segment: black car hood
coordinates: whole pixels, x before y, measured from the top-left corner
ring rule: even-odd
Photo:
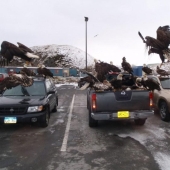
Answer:
[[[44,96],[30,96],[32,97],[26,96],[1,96],[0,99],[1,102],[0,103],[2,105],[4,105],[11,104],[9,105],[22,104],[35,105],[39,105],[43,103],[45,98]]]

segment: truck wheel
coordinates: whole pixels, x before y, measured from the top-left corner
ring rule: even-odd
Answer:
[[[91,112],[89,108],[89,127],[96,127],[98,124],[98,120],[96,120],[91,117]]]
[[[49,113],[50,115],[49,111],[47,112],[45,113],[47,114],[44,114],[40,121],[40,126],[43,127],[47,127],[49,123],[49,117],[50,119]]]
[[[170,121],[170,114],[168,110],[168,107],[165,101],[164,101],[160,103],[159,109],[159,113],[161,117],[162,120],[167,122]]]
[[[145,124],[146,119],[135,119],[134,121],[136,125],[140,125],[141,126]]]

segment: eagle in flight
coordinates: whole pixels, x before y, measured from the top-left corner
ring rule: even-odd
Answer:
[[[4,65],[4,66],[9,64],[9,62],[11,62],[14,56],[21,58],[21,59],[25,60],[27,65],[31,65],[31,63],[34,57],[35,58],[39,58],[39,56],[35,55],[33,51],[29,48],[22,44],[18,42],[17,41],[18,46],[15,45],[9,42],[5,41],[4,40],[1,44],[1,49],[0,54],[2,57],[1,56],[1,61],[0,63]]]
[[[148,36],[145,37],[145,40],[140,32],[138,32],[138,33],[141,38],[146,45],[146,48],[148,48],[149,46],[148,55],[152,53],[156,53],[159,54],[160,58],[162,62],[161,66],[164,63],[166,58],[169,60],[170,54],[170,49],[168,47],[170,43],[170,28],[167,24],[166,26],[158,27],[157,32],[156,30],[157,36],[157,38],[156,39],[152,37]]]
[[[2,92],[6,90],[6,89],[10,89],[19,85],[26,87],[30,86],[32,85],[34,81],[32,77],[29,77],[25,74],[12,74],[8,76],[9,77],[4,78],[0,84],[0,92]]]

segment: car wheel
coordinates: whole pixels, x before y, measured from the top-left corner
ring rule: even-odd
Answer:
[[[146,119],[135,119],[134,121],[136,125],[140,125],[141,126],[145,124]]]
[[[40,126],[43,127],[47,127],[49,123],[49,120],[50,116],[49,109],[43,116],[40,121]]]
[[[96,120],[91,117],[91,112],[89,108],[89,127],[97,127],[98,125],[98,120]]]
[[[159,113],[162,120],[167,122],[170,121],[170,114],[168,110],[168,107],[165,101],[164,101],[160,103],[159,109]]]
[[[52,112],[57,112],[58,100],[56,97],[56,103],[53,109],[52,108]]]
[[[56,103],[52,111],[53,112],[57,112],[57,105]]]

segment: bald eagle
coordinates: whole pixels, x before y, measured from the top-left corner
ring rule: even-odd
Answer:
[[[26,76],[28,75],[22,74],[13,74],[9,75],[9,77],[7,77],[4,79],[3,80],[0,84],[0,91],[2,92],[6,90],[6,89],[10,89],[19,85],[26,87],[31,86],[33,83],[33,78]]]
[[[144,64],[142,68],[142,71],[147,74],[152,74],[153,70],[150,68],[145,65],[147,64]]]
[[[36,73],[32,70],[28,68],[27,69],[27,65],[25,63],[24,66],[20,71],[21,74],[26,74],[28,76],[36,76]]]
[[[112,90],[113,88],[110,83],[106,80],[105,80],[102,82],[101,82],[95,77],[90,73],[84,70],[81,70],[81,72],[85,73],[89,76],[82,78],[82,81],[86,81],[85,85],[80,88],[80,90],[84,90],[88,88],[89,87],[95,89],[93,90],[103,91],[108,90]]]
[[[97,61],[96,59],[94,60],[95,64],[95,70],[97,73],[97,79],[101,82],[102,82],[106,79],[105,76],[108,72],[113,71],[111,72],[116,72],[118,73],[122,71],[116,66],[112,64],[114,63],[109,64],[105,62]]]
[[[50,70],[45,67],[46,66],[42,64],[38,64],[37,72],[39,76],[40,75],[41,75],[45,77],[46,79],[46,77],[50,77],[54,78],[53,75],[53,74]]]
[[[156,90],[160,91],[161,90],[159,82],[154,79],[150,77],[147,77],[147,75],[144,75],[143,78],[144,83],[148,90],[153,91],[156,89]]]
[[[163,63],[164,63],[165,57],[163,54],[169,55],[168,54],[170,53],[170,49],[168,47],[170,43],[170,27],[167,25],[162,27],[161,26],[159,27],[158,28],[156,32],[157,33],[157,37],[156,39],[152,37],[148,36],[145,37],[145,40],[140,32],[138,32],[138,33],[141,38],[146,45],[146,49],[148,46],[150,50],[151,46],[153,49],[149,51],[149,54],[153,52],[154,53],[160,54],[159,55],[162,62]]]
[[[4,40],[1,44],[1,49],[0,53],[3,57],[3,58],[6,62],[5,61],[5,65],[8,65],[11,60],[12,62],[13,57],[15,56],[20,58],[26,61],[27,64],[31,64],[32,59],[34,58],[38,58],[40,57],[34,54],[33,55],[33,51],[24,45],[20,43],[18,43],[19,47],[18,47],[15,45],[9,42],[5,41]]]
[[[122,79],[123,75],[124,74],[119,73],[121,74],[118,74],[116,78],[114,78],[111,80],[110,81],[111,85],[113,86],[115,90],[121,90],[122,86],[122,81],[123,77]]]
[[[166,71],[162,69],[161,70],[159,66],[157,66],[156,72],[161,76],[169,76],[169,73]]]
[[[123,56],[121,65],[123,69],[123,70],[129,73],[129,74],[133,74],[133,70],[130,64],[127,62],[125,56],[124,58]]]

